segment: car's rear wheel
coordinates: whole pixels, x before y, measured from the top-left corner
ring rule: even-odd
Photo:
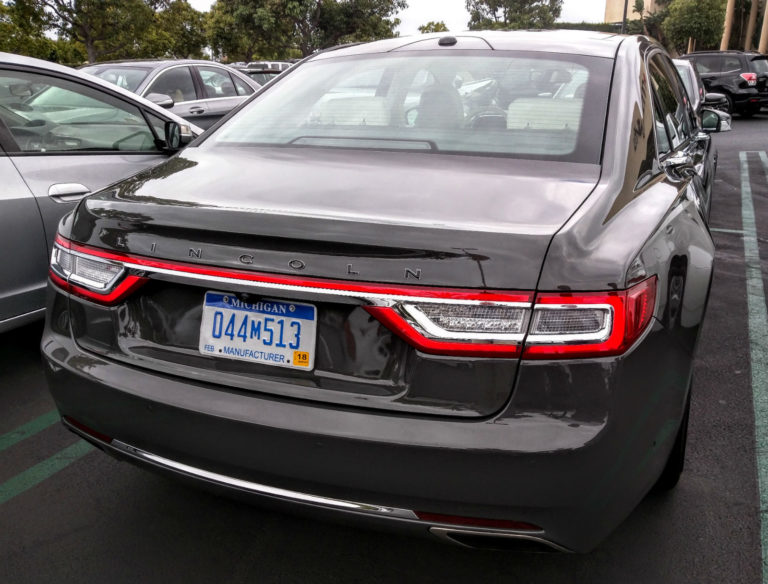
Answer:
[[[690,386],[684,412],[675,441],[664,468],[660,476],[651,491],[658,492],[662,492],[671,490],[676,486],[683,470],[687,441],[687,436],[691,395]]]

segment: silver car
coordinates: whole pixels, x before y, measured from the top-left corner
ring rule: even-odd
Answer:
[[[59,220],[85,195],[167,159],[175,149],[167,147],[166,129],[172,126],[181,131],[184,143],[203,132],[200,128],[134,94],[84,73],[45,61],[0,52],[0,205],[0,333],[43,316],[48,259]]]
[[[80,69],[144,97],[205,129],[212,125],[231,110],[239,105],[262,86],[242,73],[224,65],[209,61],[183,60],[162,61],[128,61],[94,64]]]

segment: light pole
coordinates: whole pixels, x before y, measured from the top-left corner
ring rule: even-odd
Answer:
[[[624,4],[623,17],[621,27],[621,34],[625,34],[626,32],[627,17],[628,5],[628,1],[630,0],[624,0]]]

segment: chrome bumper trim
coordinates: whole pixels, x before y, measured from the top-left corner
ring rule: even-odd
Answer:
[[[329,498],[265,485],[216,473],[188,465],[147,452],[129,445],[118,440],[113,440],[108,445],[123,453],[152,464],[216,484],[291,502],[306,504],[344,511],[419,521],[414,511],[390,507]]]
[[[523,532],[513,532],[494,529],[480,529],[445,527],[431,527],[429,531],[438,538],[451,544],[472,549],[474,549],[478,546],[470,546],[452,538],[451,535],[469,535],[487,538],[489,542],[495,539],[506,539],[525,540],[541,544],[549,547],[556,551],[566,553],[572,553],[570,550],[544,538],[544,531],[527,533]]]

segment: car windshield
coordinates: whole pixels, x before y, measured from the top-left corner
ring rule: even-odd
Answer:
[[[279,145],[283,146],[357,148],[479,154],[599,163],[612,64],[610,59],[548,53],[523,53],[495,51],[491,53],[418,52],[381,55],[323,58],[306,63],[280,81],[223,126],[200,147]]]
[[[83,68],[82,71],[98,77],[125,89],[135,93],[137,89],[150,72],[150,68],[118,66],[93,66]]]

